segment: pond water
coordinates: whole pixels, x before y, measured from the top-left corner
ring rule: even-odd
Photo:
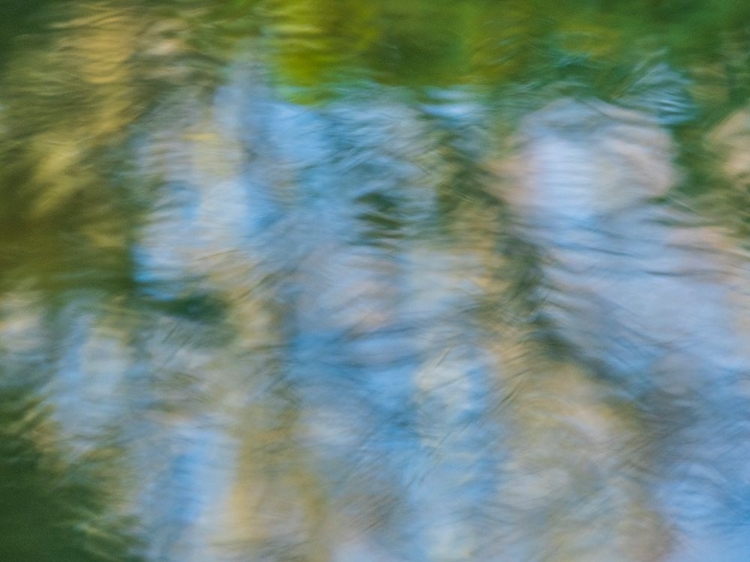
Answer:
[[[100,0],[53,2],[3,2],[0,17],[0,560],[29,561],[233,562],[238,561],[432,562],[501,561],[745,562],[750,556],[750,183],[750,8],[733,1],[361,0]]]

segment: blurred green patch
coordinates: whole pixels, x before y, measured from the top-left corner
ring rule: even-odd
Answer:
[[[26,562],[98,562],[102,561],[137,562],[128,552],[133,545],[128,543],[127,535],[114,529],[107,529],[102,517],[103,495],[95,480],[74,479],[56,467],[45,451],[45,441],[54,434],[47,428],[42,403],[22,389],[0,391],[0,513],[0,560]]]

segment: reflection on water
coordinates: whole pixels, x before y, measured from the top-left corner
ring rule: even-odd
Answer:
[[[561,2],[467,3],[278,1],[128,3],[100,0],[15,10],[14,55],[2,60],[0,266],[0,558],[11,560],[275,561],[694,561],[744,562],[750,552],[746,380],[750,349],[747,184],[746,33],[734,24],[745,12],[726,3],[712,20],[700,19],[713,4],[670,12],[671,2],[638,2],[637,16],[601,1],[580,12]],[[722,47],[703,43],[698,31],[720,35]]]

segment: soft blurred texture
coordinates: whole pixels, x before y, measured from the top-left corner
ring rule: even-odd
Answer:
[[[748,562],[750,547],[750,4],[728,0],[76,0],[3,0],[0,4],[0,560],[16,562]]]

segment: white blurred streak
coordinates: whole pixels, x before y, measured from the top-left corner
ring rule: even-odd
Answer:
[[[733,495],[747,495],[746,439],[748,387],[745,378],[750,365],[750,334],[741,328],[747,309],[747,265],[737,267],[742,255],[725,250],[731,243],[716,230],[690,227],[691,219],[651,199],[666,195],[680,176],[672,162],[673,149],[669,135],[646,116],[596,102],[561,100],[529,116],[521,125],[519,147],[509,174],[508,198],[519,218],[520,231],[539,246],[545,266],[540,301],[557,337],[571,345],[573,354],[610,380],[639,406],[647,423],[643,437],[654,448],[650,476],[661,511],[675,527],[678,547],[669,559],[678,562],[693,560],[690,549],[704,549],[711,559],[738,561],[748,542],[738,537],[747,533],[746,523],[732,514]],[[720,469],[709,481],[701,475]]]

